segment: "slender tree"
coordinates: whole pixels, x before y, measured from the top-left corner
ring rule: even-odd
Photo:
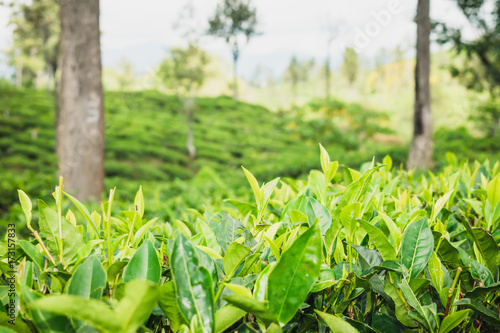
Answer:
[[[250,0],[223,0],[217,6],[215,14],[209,21],[209,26],[208,34],[219,37],[224,38],[227,44],[231,47],[233,60],[233,97],[236,101],[238,98],[237,69],[237,64],[239,57],[242,44],[249,41],[249,39],[257,34],[256,30],[257,20],[256,9],[251,6]]]
[[[430,94],[430,33],[431,29],[430,14],[430,0],[418,0],[417,13],[416,19],[417,25],[416,66],[415,71],[415,94],[414,117],[414,127],[413,138],[410,149],[408,159],[408,167],[419,169],[428,168],[432,166],[433,143],[432,130],[431,95]]]
[[[187,117],[187,122],[188,128],[186,145],[191,162],[195,161],[196,151],[194,141],[194,123],[195,103],[198,92],[202,86],[207,75],[206,68],[209,59],[207,53],[192,43],[186,48],[172,48],[170,51],[170,57],[164,60],[160,65],[158,75],[167,87],[174,90],[182,104]]]
[[[308,61],[300,62],[294,54],[291,59],[290,63],[286,70],[285,75],[285,79],[289,81],[292,89],[292,93],[294,101],[298,95],[298,90],[300,82],[305,82],[308,80],[311,70],[314,68],[315,64],[314,58]]]
[[[61,28],[61,89],[59,99],[60,103],[60,115],[58,127],[58,139],[59,172],[64,178],[65,188],[82,200],[99,199],[103,189],[104,173],[104,125],[103,102],[101,75],[101,61],[99,15],[99,0],[81,0],[79,1],[62,1],[60,10]]]
[[[345,51],[344,52],[344,62],[342,66],[342,71],[344,75],[348,81],[351,85],[356,81],[358,72],[359,63],[358,56],[355,49],[351,47],[346,47]]]
[[[290,83],[292,91],[292,94],[294,98],[297,96],[298,92],[298,84],[301,78],[301,66],[296,56],[294,55],[291,59],[290,63],[287,68],[285,73],[285,77]]]

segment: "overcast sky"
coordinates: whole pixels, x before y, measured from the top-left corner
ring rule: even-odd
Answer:
[[[261,35],[254,38],[241,50],[240,72],[243,76],[250,77],[258,65],[270,68],[276,75],[281,74],[293,54],[304,59],[313,57],[320,61],[324,60],[326,52],[328,26],[338,27],[338,36],[332,43],[331,54],[334,64],[339,64],[343,48],[347,45],[354,46],[366,61],[373,60],[380,48],[393,49],[400,44],[412,56],[416,27],[413,19],[415,15],[417,0],[254,0],[259,22],[258,29]],[[143,73],[152,69],[162,58],[169,47],[185,44],[180,32],[173,27],[181,10],[188,0],[101,0],[102,53],[104,66],[112,66],[122,59],[130,60],[134,65],[136,72]],[[452,23],[457,26],[467,27],[464,17],[456,8],[456,0],[433,0],[431,6],[431,19]],[[232,54],[224,41],[209,37],[202,37],[201,44],[204,49],[221,57],[229,62]],[[193,0],[201,30],[205,28],[207,19],[214,11],[218,0]],[[9,10],[0,6],[0,50],[6,49],[11,41],[11,29],[7,27]],[[473,32],[466,28],[465,33],[472,36]],[[5,72],[5,65],[0,68],[0,75]]]

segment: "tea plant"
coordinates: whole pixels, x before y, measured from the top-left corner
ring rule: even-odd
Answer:
[[[146,218],[142,189],[137,192],[132,208],[116,216],[111,215],[115,190],[111,191],[100,212],[90,212],[77,200],[64,192],[62,182],[55,188],[53,206],[38,201],[39,219],[37,229],[32,225],[32,202],[23,191],[18,192],[32,238],[18,241],[15,254],[17,269],[15,326],[8,324],[11,319],[5,311],[0,313],[0,322],[7,327],[2,331],[79,332],[366,332],[494,332],[500,329],[499,243],[500,239],[500,163],[458,163],[452,154],[447,156],[450,162],[441,172],[418,176],[412,172],[392,168],[392,160],[386,156],[382,164],[366,163],[357,171],[332,162],[325,148],[321,147],[321,170],[312,170],[307,180],[275,179],[262,184],[247,170],[243,168],[256,202],[227,201],[234,209],[235,214],[196,212],[196,219],[164,221]],[[0,267],[3,273],[0,298],[5,306],[9,301],[7,247],[2,245]],[[74,208],[63,212],[62,200],[72,201]]]

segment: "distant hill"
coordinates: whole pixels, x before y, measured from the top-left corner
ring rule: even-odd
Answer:
[[[175,96],[169,96],[153,91],[123,92],[105,92],[106,126],[106,176],[115,176],[139,180],[168,180],[176,178],[187,179],[203,166],[208,166],[219,172],[232,171],[244,165],[258,176],[268,178],[278,175],[296,176],[317,165],[318,141],[330,148],[339,159],[350,151],[356,152],[360,143],[346,145],[344,140],[357,141],[347,130],[340,131],[332,124],[321,125],[331,129],[323,135],[313,126],[319,126],[317,120],[301,121],[301,127],[295,126],[296,120],[287,114],[272,112],[263,107],[242,102],[235,102],[230,97],[198,98],[195,116],[195,143],[197,151],[197,158],[194,165],[190,165],[185,147],[187,128],[185,117],[180,104]],[[0,120],[0,170],[20,172],[29,171],[52,175],[58,166],[55,154],[53,96],[45,91],[21,90],[10,87],[0,89]]]

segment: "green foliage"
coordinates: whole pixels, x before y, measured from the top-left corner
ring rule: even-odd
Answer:
[[[303,62],[299,61],[296,56],[293,56],[284,74],[285,78],[290,84],[292,88],[292,93],[296,96],[297,92],[298,83],[308,81],[309,75],[315,64],[313,59]]]
[[[186,208],[193,208],[203,211],[205,206],[220,210],[226,205],[222,200],[230,196],[239,200],[247,198],[248,193],[242,190],[246,180],[239,167],[244,164],[259,179],[272,179],[279,176],[298,177],[319,166],[315,150],[318,141],[325,143],[338,159],[357,167],[377,151],[377,157],[384,157],[388,152],[384,145],[364,143],[364,137],[382,131],[383,126],[375,125],[379,119],[376,113],[351,104],[332,102],[331,107],[340,110],[326,119],[322,119],[322,103],[316,102],[299,110],[278,114],[259,106],[234,101],[227,97],[196,99],[193,131],[197,157],[193,164],[190,163],[185,141],[187,129],[183,105],[176,96],[168,96],[152,91],[137,92],[107,92],[105,98],[106,122],[106,182],[108,187],[119,186],[117,201],[129,202],[135,199],[130,195],[142,184],[149,209],[162,218],[187,218]],[[51,95],[43,91],[23,90],[7,86],[0,88],[0,99],[9,113],[0,113],[0,170],[3,174],[0,178],[0,229],[9,221],[17,221],[18,230],[22,235],[27,233],[16,190],[22,188],[28,195],[47,201],[52,199],[46,191],[57,179],[57,160],[55,152],[53,99]],[[37,205],[34,201],[33,224],[38,222]],[[302,113],[310,110],[317,112],[314,117],[306,117]],[[407,157],[402,153],[402,159],[395,159],[395,166]],[[366,129],[361,128],[357,121],[367,125]],[[339,112],[344,107],[348,113]],[[347,113],[352,120],[346,121]]]
[[[346,47],[344,53],[344,61],[342,67],[342,72],[346,78],[348,82],[352,85],[356,80],[358,74],[359,66],[359,62],[357,53],[354,48],[350,47]]]
[[[404,331],[449,332],[470,331],[495,332],[500,326],[498,316],[500,216],[491,212],[500,203],[499,188],[500,163],[460,163],[450,154],[450,163],[441,172],[419,175],[391,167],[391,159],[385,156],[383,165],[373,161],[354,171],[331,160],[327,150],[320,145],[321,170],[312,170],[308,182],[282,178],[262,184],[246,169],[248,201],[231,201],[239,206],[229,214],[210,211],[189,215],[184,219],[149,219],[148,200],[141,187],[133,197],[132,211],[120,206],[121,213],[112,213],[107,207],[120,205],[112,192],[102,214],[87,208],[70,196],[62,198],[62,186],[56,187],[56,205],[67,208],[57,210],[39,200],[39,227],[32,223],[32,200],[23,192],[19,192],[23,213],[35,236],[19,242],[15,255],[17,270],[16,287],[20,295],[20,310],[17,314],[17,323],[34,327],[41,331],[82,330],[112,332],[162,331],[189,332],[226,332],[252,330],[266,332],[400,332]],[[7,290],[10,281],[1,278],[0,291]],[[9,265],[0,265],[2,276],[8,275]],[[5,263],[8,254],[3,250],[1,262]],[[1,299],[5,306],[8,296]]]
[[[171,48],[170,52],[170,56],[161,63],[158,70],[158,75],[165,85],[177,92],[179,96],[184,98],[196,96],[196,92],[200,89],[204,82],[207,75],[205,68],[209,60],[207,53],[194,44],[190,43],[187,48]]]
[[[9,23],[13,28],[13,42],[7,53],[10,59],[10,64],[17,68],[19,77],[16,77],[17,83],[24,86],[35,86],[39,75],[45,71],[54,82],[55,74],[58,65],[60,34],[59,5],[57,1],[53,0],[36,0],[29,3],[15,3],[13,11],[10,18]],[[48,87],[53,88],[53,82],[46,82]]]
[[[500,26],[500,2],[490,3],[484,0],[471,0],[467,1],[457,0],[457,6],[468,20],[471,26],[476,27],[478,32],[475,40],[470,40],[462,36],[462,29],[453,27],[449,24],[440,23],[435,25],[439,36],[438,41],[442,44],[451,43],[457,54],[464,54],[467,60],[460,64],[450,66],[451,75],[459,78],[467,88],[486,93],[489,97],[478,108],[478,115],[471,117],[480,121],[481,129],[487,129],[487,133],[491,136],[498,134],[500,116],[498,98],[498,87],[500,83],[500,72],[498,48],[500,44],[500,39],[498,33]]]
[[[217,6],[215,14],[209,21],[209,25],[208,34],[224,38],[227,44],[231,46],[233,52],[233,56],[236,62],[239,55],[240,44],[239,37],[243,35],[248,43],[248,40],[258,32],[255,31],[257,23],[256,9],[251,6],[250,0],[222,0]]]

